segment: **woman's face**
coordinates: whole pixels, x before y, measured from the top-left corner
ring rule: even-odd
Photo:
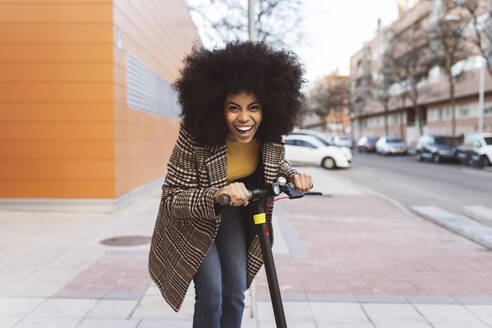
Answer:
[[[241,143],[249,143],[253,138],[262,120],[262,109],[261,105],[254,95],[244,92],[240,92],[240,93],[228,95],[225,101],[224,111],[225,119],[229,132],[227,136],[228,139],[237,141]]]

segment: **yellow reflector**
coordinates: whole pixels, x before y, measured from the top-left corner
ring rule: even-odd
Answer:
[[[259,213],[261,214],[257,214],[253,216],[255,224],[261,224],[266,222],[266,217],[265,213]]]

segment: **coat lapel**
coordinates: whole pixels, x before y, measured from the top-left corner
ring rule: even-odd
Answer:
[[[210,155],[205,161],[208,173],[209,178],[210,186],[221,188],[227,184],[227,150],[226,145],[225,143],[216,145],[210,147]]]
[[[262,154],[262,161],[264,168],[264,178],[265,184],[269,184],[274,183],[276,179],[278,174],[280,163],[284,157],[284,148],[282,144],[278,143],[265,143],[263,147]]]

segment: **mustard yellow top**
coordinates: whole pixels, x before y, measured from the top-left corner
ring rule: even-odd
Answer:
[[[227,178],[228,182],[231,182],[241,178],[246,177],[253,173],[258,165],[260,155],[259,150],[260,147],[258,142],[254,139],[250,142],[246,144],[226,139],[227,155]]]

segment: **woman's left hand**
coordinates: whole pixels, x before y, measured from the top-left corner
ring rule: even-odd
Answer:
[[[289,182],[290,182],[294,183],[295,187],[296,190],[300,192],[307,192],[311,189],[313,185],[312,183],[312,179],[311,175],[302,173],[298,173],[291,178]]]

